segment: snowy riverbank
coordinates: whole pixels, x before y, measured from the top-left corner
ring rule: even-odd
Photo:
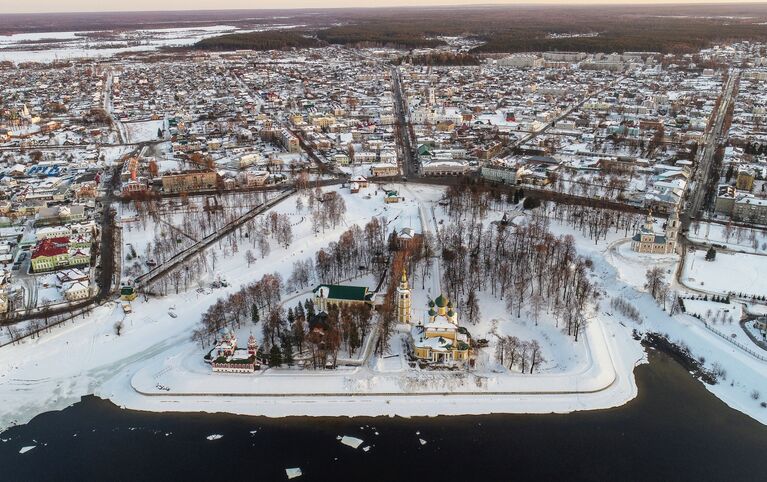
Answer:
[[[294,261],[310,256],[355,223],[364,223],[374,215],[386,215],[394,227],[419,226],[422,212],[431,212],[440,196],[440,188],[412,185],[407,188],[417,200],[390,206],[383,205],[373,196],[349,200],[344,225],[315,235],[290,198],[273,209],[295,218],[295,243],[287,248],[274,246],[270,253],[250,267],[240,253],[225,253],[226,241],[215,246],[220,258],[215,270],[225,276],[231,285],[226,288],[188,291],[134,302],[133,313],[126,316],[117,303],[110,303],[39,338],[0,349],[0,427],[23,423],[40,413],[67,407],[88,393],[111,399],[121,406],[138,410],[227,412],[278,417],[292,415],[398,415],[405,416],[504,413],[559,413],[615,407],[626,403],[638,394],[632,371],[646,356],[633,331],[665,333],[672,342],[687,345],[694,356],[704,358],[707,368],[715,362],[726,369],[728,378],[706,388],[730,405],[767,425],[767,411],[749,395],[755,390],[767,395],[766,364],[706,329],[701,321],[683,313],[671,317],[644,291],[642,279],[648,260],[621,247],[622,233],[613,233],[596,243],[571,227],[552,221],[551,230],[557,234],[573,234],[578,252],[593,261],[593,277],[601,294],[599,306],[587,325],[588,348],[575,350],[559,345],[554,337],[547,348],[553,361],[537,374],[523,374],[497,370],[489,362],[473,373],[422,371],[375,357],[364,367],[347,367],[332,371],[267,370],[255,375],[212,374],[202,360],[203,350],[189,338],[202,313],[219,298],[270,272],[289,273]],[[548,328],[524,322],[503,314],[501,304],[482,313],[489,319],[472,328],[482,336],[496,324],[503,330],[527,333]],[[633,304],[642,315],[636,322],[611,310],[609,301],[618,296]],[[672,273],[678,259],[669,256],[661,261]],[[122,320],[125,326],[120,336],[116,336],[113,324]],[[447,216],[435,208],[436,224]],[[525,212],[513,215],[524,223]],[[542,333],[553,337],[557,329]],[[171,390],[158,390],[158,384]]]

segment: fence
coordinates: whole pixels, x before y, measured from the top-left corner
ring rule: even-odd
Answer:
[[[28,331],[22,335],[17,337],[13,337],[8,341],[0,343],[0,348],[10,345],[52,329],[66,322],[74,319],[79,316],[83,316],[91,311],[98,306],[102,306],[105,302],[99,303],[90,303],[78,310],[68,312],[67,316],[66,316],[61,319],[48,324],[46,324],[32,331]]]
[[[731,343],[738,347],[759,360],[767,362],[767,357],[761,354],[757,353],[750,348],[730,337],[712,327],[706,322],[704,321],[703,325],[707,329],[712,332]]]
[[[284,191],[279,195],[259,205],[220,228],[216,231],[210,233],[206,236],[184,250],[179,252],[144,274],[136,278],[134,285],[138,288],[144,288],[149,286],[156,280],[172,270],[179,264],[187,259],[236,229],[246,221],[253,218],[257,215],[274,206],[297,191],[291,188]]]

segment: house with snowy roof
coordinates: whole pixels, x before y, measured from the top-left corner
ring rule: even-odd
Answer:
[[[89,281],[85,280],[86,281],[76,281],[65,283],[61,289],[67,301],[75,301],[87,299],[91,293]]]

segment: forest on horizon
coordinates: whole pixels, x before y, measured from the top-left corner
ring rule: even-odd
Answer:
[[[712,5],[666,5],[594,6],[531,5],[284,10],[149,12],[65,14],[0,14],[0,33],[87,30],[119,30],[220,25],[231,25],[242,29],[287,24],[300,27],[247,34],[235,33],[207,39],[196,46],[203,49],[231,50],[236,49],[273,49],[333,44],[352,46],[385,46],[406,49],[440,46],[445,42],[438,37],[462,36],[484,42],[471,53],[570,50],[593,52],[650,51],[678,53],[693,52],[717,43],[738,40],[767,41],[767,4],[716,4]]]

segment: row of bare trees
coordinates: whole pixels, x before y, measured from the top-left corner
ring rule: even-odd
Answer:
[[[644,220],[644,215],[636,213],[605,208],[555,203],[551,203],[547,206],[551,218],[563,223],[569,224],[591,239],[596,243],[605,239],[610,230],[617,232],[623,232],[623,236],[627,236],[637,230],[639,226]]]
[[[522,340],[514,336],[501,336],[497,341],[495,354],[497,362],[511,370],[518,368],[521,373],[528,373],[532,374],[541,364],[546,362],[542,354],[541,347],[537,340],[528,341]]]
[[[384,273],[386,258],[387,222],[385,218],[374,217],[362,228],[355,224],[340,235],[338,242],[332,242],[317,252],[315,258],[315,271],[318,279],[326,283],[336,283],[344,279],[371,272],[377,277]]]

